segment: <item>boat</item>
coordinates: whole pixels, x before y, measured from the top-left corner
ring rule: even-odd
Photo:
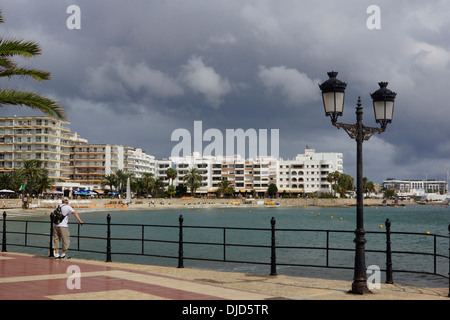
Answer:
[[[278,201],[277,203],[273,202],[266,202],[263,204],[267,207],[278,207],[279,205]]]
[[[450,203],[450,194],[447,194],[446,197],[442,202],[443,205],[449,205]]]

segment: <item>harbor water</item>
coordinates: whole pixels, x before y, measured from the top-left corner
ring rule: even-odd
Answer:
[[[139,255],[177,256],[179,246],[174,242],[179,240],[179,216],[183,217],[184,267],[236,272],[270,274],[270,266],[262,263],[270,263],[271,223],[272,216],[276,222],[276,247],[298,246],[309,249],[277,248],[277,274],[349,280],[353,279],[353,271],[333,267],[353,268],[354,252],[333,250],[326,257],[326,250],[308,248],[325,248],[327,244],[331,248],[354,249],[354,231],[356,223],[356,207],[211,207],[203,206],[170,209],[126,210],[93,210],[83,209],[78,212],[85,223],[78,232],[76,224],[70,224],[70,230],[72,235],[71,256],[86,259],[105,260],[105,254],[92,252],[77,252],[76,247],[105,253],[105,240],[93,239],[80,239],[80,244],[74,236],[79,232],[84,237],[106,237],[106,216],[111,215],[112,261],[177,267],[177,259]],[[366,266],[377,266],[382,270],[386,268],[385,253],[369,252],[374,249],[384,251],[386,247],[385,225],[386,219],[390,219],[392,251],[433,253],[436,247],[436,253],[448,257],[449,251],[449,240],[445,237],[434,237],[433,235],[448,236],[448,226],[450,222],[450,207],[443,205],[415,205],[383,207],[364,207],[364,225],[366,232]],[[434,256],[398,253],[393,255],[393,270],[434,271]],[[394,272],[394,282],[405,284],[448,287],[448,280],[438,276],[412,273]],[[438,256],[436,260],[436,273],[448,275],[449,260]],[[12,246],[8,251],[47,254],[45,249]],[[28,233],[37,233],[49,228],[47,224],[27,225]],[[27,240],[27,244],[48,243],[48,239],[30,235]],[[23,223],[8,222],[8,232],[23,230]],[[226,260],[239,261],[254,261],[255,263],[220,262],[226,253]],[[8,242],[21,241],[19,235],[10,234]],[[26,219],[37,221],[49,220],[48,215]],[[254,248],[240,247],[239,244],[251,244],[263,246]],[[235,228],[250,228],[247,230],[227,229],[225,236],[222,227]],[[343,230],[349,232],[332,232],[328,234],[319,230]],[[226,244],[237,245],[224,248],[221,244],[226,237]],[[419,233],[419,235],[402,235],[395,232]],[[287,266],[282,264],[301,264],[309,267]],[[326,259],[333,268],[313,267],[326,265]],[[194,245],[189,242],[202,242],[202,245]],[[201,261],[196,258],[216,260],[212,261]],[[146,239],[145,243],[138,241],[141,237]],[[197,227],[221,227],[215,229]],[[144,228],[140,225],[150,225]],[[166,243],[152,240],[162,240]],[[251,230],[255,228],[265,230]]]

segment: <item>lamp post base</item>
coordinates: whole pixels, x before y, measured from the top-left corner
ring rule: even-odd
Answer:
[[[364,280],[364,282],[360,282],[354,281],[352,284],[352,288],[349,292],[349,293],[354,294],[358,294],[362,295],[364,294],[368,294],[373,293],[368,289],[367,284]]]

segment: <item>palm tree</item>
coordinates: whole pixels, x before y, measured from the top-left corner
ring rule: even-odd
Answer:
[[[155,179],[153,182],[152,186],[155,191],[155,197],[159,196],[158,195],[158,191],[162,189],[164,187],[164,183],[163,181],[159,179]]]
[[[338,181],[337,188],[338,186],[338,191],[341,195],[341,198],[345,197],[346,192],[354,189],[354,178],[349,175],[345,174],[341,174]]]
[[[168,188],[168,193],[170,196],[170,198],[172,198],[174,194],[175,196],[176,192],[176,189],[174,185],[170,185]]]
[[[12,58],[16,56],[28,59],[41,54],[41,50],[39,45],[32,41],[28,41],[13,39],[6,39],[0,38],[0,77],[6,77],[10,78],[14,76],[30,77],[39,82],[43,80],[51,80],[50,73],[42,70],[17,66]],[[7,88],[0,88],[0,106],[8,105],[25,106],[38,110],[52,117],[65,120],[66,114],[63,106],[57,102],[33,92],[19,90]],[[4,23],[2,12],[0,11],[0,23]]]
[[[15,169],[11,172],[7,174],[10,176],[10,184],[9,189],[13,190],[14,191],[19,191],[20,187],[24,184],[24,177],[21,169]]]
[[[0,175],[0,189],[6,189],[10,188],[11,182],[11,177],[10,173],[4,173]]]
[[[103,178],[101,182],[101,184],[110,186],[110,190],[112,191],[117,184],[117,176],[113,173],[111,174],[106,174]]]
[[[200,187],[200,183],[202,180],[202,178],[197,168],[193,168],[184,176],[184,180],[185,180],[188,187],[190,188],[191,194],[192,195],[195,197],[195,191]]]
[[[154,184],[154,174],[152,173],[146,172],[142,174],[141,183],[142,181],[143,192],[147,195],[152,192],[151,191],[151,190]]]
[[[364,193],[368,194],[372,192],[375,192],[375,186],[373,182],[368,180],[368,178],[364,176],[362,180],[363,188]]]
[[[173,185],[173,181],[177,176],[177,171],[174,169],[172,168],[168,168],[166,172],[167,178],[171,180],[171,185]]]
[[[341,175],[339,171],[334,171],[336,172],[329,173],[327,177],[327,181],[333,184],[331,186],[334,192],[334,197],[336,197],[336,189],[337,185],[336,184],[338,181]]]
[[[34,193],[38,193],[40,190],[42,182],[48,180],[48,176],[49,173],[47,169],[41,167],[43,161],[36,159],[30,160],[23,160],[23,166],[21,169],[23,177],[25,181],[25,192],[29,194],[30,196]],[[30,197],[27,197],[27,202],[24,207],[28,209]],[[48,184],[48,181],[47,182],[44,184]]]
[[[42,194],[46,191],[52,188],[53,182],[54,181],[47,176],[45,176],[38,182],[37,187],[37,191],[41,194]]]
[[[224,195],[228,196],[234,194],[234,189],[231,182],[224,178],[218,183],[218,187],[217,192],[219,195]]]
[[[117,169],[119,170],[116,170],[115,174],[117,178],[118,189],[119,193],[122,193],[124,188],[126,187],[127,179],[129,176],[129,174],[123,170],[121,169]]]

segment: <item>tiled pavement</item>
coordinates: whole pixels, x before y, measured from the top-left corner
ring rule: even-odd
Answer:
[[[114,264],[96,264],[86,260],[61,260],[39,256],[11,253],[0,253],[0,300],[45,300],[49,299],[66,300],[104,300],[108,299],[119,300],[167,300],[219,300],[224,299],[257,300],[272,298],[267,295],[222,287],[212,284],[204,283],[197,281],[179,279],[169,276],[142,271],[116,267]]]
[[[411,287],[394,284],[381,284],[381,289],[373,290],[372,294],[361,296],[348,294],[352,281],[304,278],[299,277],[259,275],[210,271],[185,268],[181,269],[165,267],[75,259],[63,260],[27,254],[3,252],[0,255],[0,300],[173,300],[186,301],[225,300],[257,300],[261,301],[288,300],[440,300],[449,301],[448,287],[437,288]],[[283,309],[287,304],[281,304]]]

